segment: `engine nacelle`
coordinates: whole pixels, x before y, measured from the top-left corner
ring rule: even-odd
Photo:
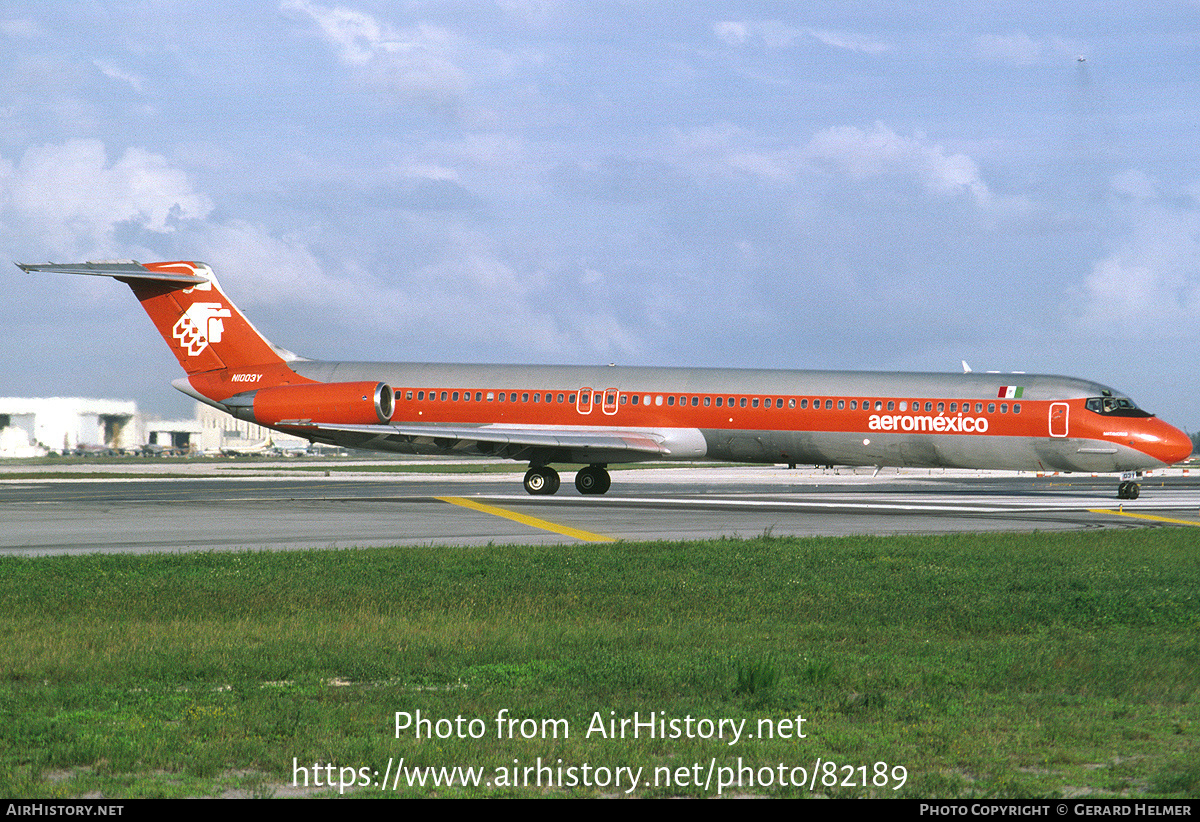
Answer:
[[[236,417],[267,426],[317,424],[369,425],[389,422],[395,408],[393,391],[386,383],[355,382],[351,383],[316,383],[276,386],[238,394],[223,401],[223,405]]]

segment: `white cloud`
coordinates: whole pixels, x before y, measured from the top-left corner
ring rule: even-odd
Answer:
[[[1095,263],[1082,288],[1081,302],[1076,313],[1080,323],[1091,333],[1127,338],[1149,333],[1155,336],[1192,338],[1200,319],[1200,211],[1193,200],[1182,206],[1154,193],[1155,182],[1140,172],[1126,172],[1113,179],[1113,192],[1124,201],[1130,223],[1130,234],[1120,249]]]
[[[925,135],[918,133],[911,137],[903,137],[880,123],[870,132],[853,126],[833,127],[813,136],[807,144],[807,156],[859,179],[885,175],[917,176],[926,188],[938,194],[949,196],[962,192],[971,195],[980,206],[989,204],[991,195],[976,163],[966,154],[949,152],[939,144],[929,141]]]
[[[136,92],[140,94],[144,92],[146,83],[144,79],[122,69],[113,62],[98,59],[92,62],[108,78],[128,85]]]
[[[41,25],[31,19],[12,19],[0,21],[0,33],[12,38],[35,39],[43,36],[45,32]]]
[[[366,77],[395,87],[399,90],[424,95],[455,97],[463,93],[468,85],[466,74],[457,65],[458,40],[449,30],[425,23],[403,28],[394,27],[366,13],[341,6],[328,7],[302,0],[281,0],[280,9],[301,14],[315,22],[326,40],[333,46],[339,60],[361,71]]]
[[[812,37],[829,46],[840,49],[868,54],[880,54],[890,49],[887,44],[869,37],[855,33],[808,29],[807,33]]]
[[[816,133],[805,144],[768,147],[759,146],[752,131],[727,123],[676,133],[672,145],[672,160],[699,176],[718,174],[747,177],[771,184],[790,185],[818,166],[858,179],[889,176],[915,178],[928,190],[940,196],[969,195],[981,208],[992,205],[992,195],[976,163],[966,154],[953,153],[919,133],[906,138],[880,123],[870,131],[853,126],[838,126]]]
[[[714,34],[728,46],[741,47],[754,44],[770,49],[788,48],[803,38],[810,38],[832,48],[875,55],[887,51],[890,46],[880,41],[858,33],[807,28],[797,29],[776,20],[754,20],[750,21],[720,21],[712,26]]]
[[[114,231],[124,223],[145,231],[171,234],[181,221],[205,218],[213,208],[209,199],[195,190],[186,173],[171,166],[165,158],[138,148],[129,148],[116,162],[110,162],[104,144],[97,140],[76,140],[29,148],[17,164],[5,164],[7,172],[0,175],[0,217],[7,226],[38,238],[39,243],[54,253],[102,253],[112,248]]]

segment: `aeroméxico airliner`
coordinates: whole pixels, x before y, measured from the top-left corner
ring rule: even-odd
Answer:
[[[1189,436],[1145,411],[1120,392],[1092,381],[1052,375],[976,373],[949,374],[689,368],[485,365],[315,361],[270,344],[224,294],[210,267],[200,262],[115,262],[20,265],[23,270],[109,276],[129,285],[187,374],[172,385],[193,398],[253,423],[320,443],[397,453],[501,457],[529,463],[523,486],[531,494],[554,494],[561,482],[553,464],[583,464],[574,481],[580,494],[604,494],[611,485],[608,464],[657,460],[713,460],[775,464],[936,467],[1075,472],[1123,472],[1117,496],[1134,499],[1139,493],[1136,472],[1177,463],[1191,455]]]

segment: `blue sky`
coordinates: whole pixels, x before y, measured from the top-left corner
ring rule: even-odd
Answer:
[[[795,3],[558,2],[553,0],[207,3],[169,2],[46,3],[11,0],[0,12],[0,248],[13,262],[194,259],[211,263],[231,297],[274,342],[313,358],[958,371],[964,358],[976,369],[1063,373],[1112,384],[1178,426],[1200,429],[1196,366],[1200,356],[1200,5],[1189,1],[1130,11],[1125,4],[844,2],[814,11]],[[0,395],[129,396],[150,412],[190,416],[190,402],[168,387],[178,368],[127,290],[112,281],[25,274],[14,267],[0,278]]]

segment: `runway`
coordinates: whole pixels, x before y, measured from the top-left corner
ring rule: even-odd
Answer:
[[[615,540],[672,540],[730,537],[1019,531],[1138,527],[1200,527],[1200,479],[1174,469],[1144,478],[1139,500],[1118,502],[1112,477],[892,470],[873,477],[868,469],[785,469],[781,467],[676,467],[613,471],[613,489],[603,497],[583,497],[571,486],[572,474],[563,473],[563,489],[554,497],[530,497],[520,489],[520,472],[484,474],[398,473],[355,471],[298,470],[294,462],[256,466],[250,471],[207,465],[158,467],[149,477],[143,464],[104,470],[104,475],[79,478],[21,473],[17,479],[0,479],[0,555],[29,556],[97,552],[168,552],[212,550],[336,548],[416,544],[531,544]]]

